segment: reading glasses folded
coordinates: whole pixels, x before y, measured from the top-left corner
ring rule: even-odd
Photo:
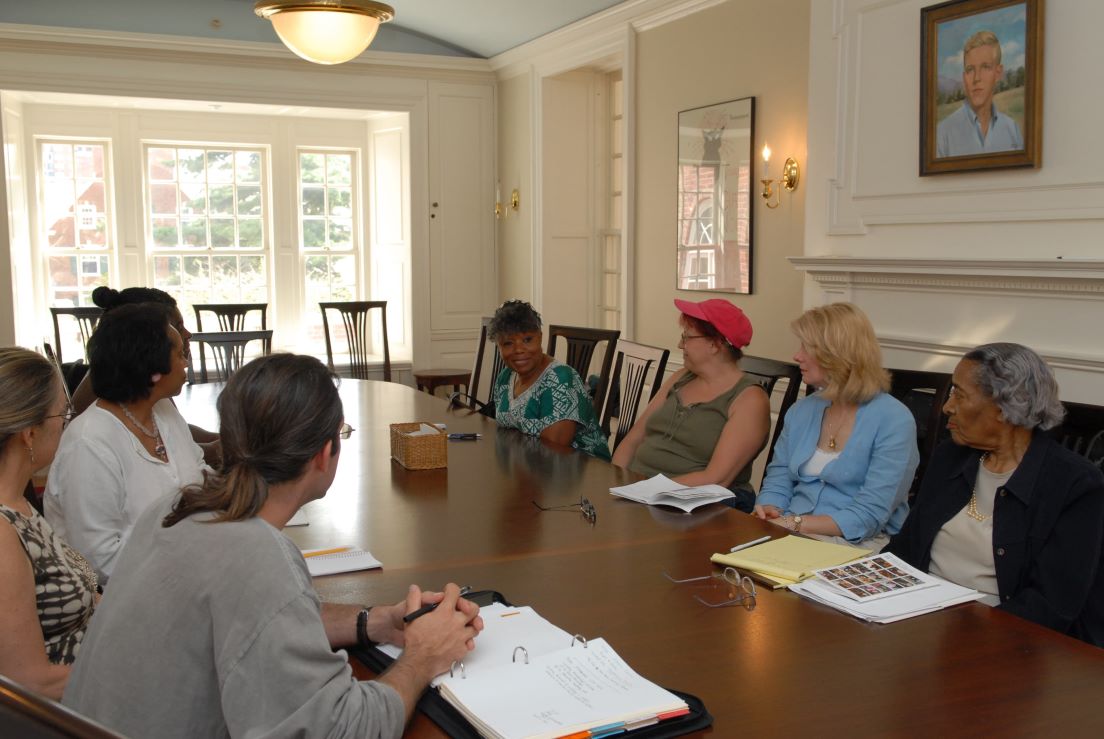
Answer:
[[[739,605],[750,611],[756,607],[756,586],[750,577],[742,576],[734,567],[725,567],[721,573],[714,572],[703,576],[680,579],[675,578],[666,572],[661,572],[666,579],[675,584],[702,583],[706,588],[709,599],[697,593],[693,594],[694,599],[707,607],[716,608]]]

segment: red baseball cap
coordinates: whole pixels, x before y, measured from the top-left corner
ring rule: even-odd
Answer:
[[[685,315],[705,321],[717,329],[732,346],[741,349],[750,343],[753,332],[751,322],[742,310],[726,300],[720,299],[710,299],[698,302],[674,299],[675,308]]]

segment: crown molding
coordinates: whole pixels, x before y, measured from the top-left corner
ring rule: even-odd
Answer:
[[[526,73],[530,67],[571,69],[584,64],[610,50],[617,50],[623,42],[626,26],[637,32],[649,30],[689,16],[706,9],[722,4],[729,0],[629,0],[501,53],[489,59],[490,68],[502,79]]]
[[[1021,278],[1034,281],[1045,279],[1086,280],[1104,281],[1104,259],[997,259],[975,258],[890,258],[835,256],[799,256],[787,258],[795,267],[807,272],[816,279],[819,275],[864,274],[903,277],[925,275],[956,277],[1002,277]]]
[[[950,342],[936,342],[920,338],[896,335],[878,335],[878,343],[884,349],[913,352],[929,357],[933,355],[947,358],[956,361],[969,351],[975,348],[976,345]],[[1052,368],[1078,372],[1104,373],[1104,362],[1101,358],[1084,354],[1064,352],[1060,353],[1052,353],[1040,352],[1039,354]]]
[[[363,72],[373,68],[384,68],[393,73],[398,70],[430,70],[486,74],[492,71],[488,60],[459,57],[372,51],[368,50],[354,60],[335,66],[316,65],[299,58],[281,44],[191,37],[0,23],[0,41],[6,51],[23,50],[39,53],[55,53],[69,49],[76,51],[95,49],[100,56],[105,53],[171,61],[185,55],[194,61],[204,57],[219,56],[221,61],[233,64],[235,58],[243,62],[261,60],[278,60],[291,63],[298,68],[337,70]]]

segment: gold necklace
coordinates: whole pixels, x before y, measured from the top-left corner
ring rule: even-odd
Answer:
[[[977,481],[980,476],[982,467],[989,454],[985,453],[980,458],[978,471],[970,500],[966,508],[966,515],[979,522],[984,522],[992,517],[993,514],[984,515],[979,512],[977,505]]]
[[[836,435],[840,430],[846,417],[846,414],[841,414],[841,419],[837,422],[834,431],[829,423],[828,436],[828,449],[833,452],[837,447]],[[826,414],[836,407],[833,403],[826,412]]]

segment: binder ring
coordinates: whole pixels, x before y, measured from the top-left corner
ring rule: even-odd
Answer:
[[[588,648],[587,639],[579,634],[573,635],[571,646],[573,647],[576,641],[580,641],[583,645],[584,649]]]
[[[517,646],[513,653],[512,662],[516,663],[517,654],[519,650],[522,652],[524,660],[524,664],[529,664],[529,656],[527,650],[524,646]]]
[[[452,663],[450,667],[449,672],[450,677],[454,677],[454,670],[458,665],[460,670],[461,675],[461,679],[466,679],[466,674],[464,664],[462,661],[457,660]]]

